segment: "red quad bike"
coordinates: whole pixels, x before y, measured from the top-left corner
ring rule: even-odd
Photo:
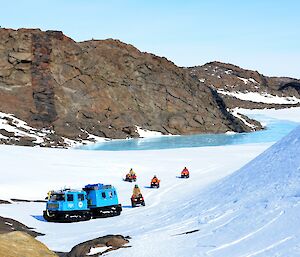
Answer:
[[[159,181],[153,182],[152,180],[150,186],[152,188],[159,188],[160,184]]]
[[[187,171],[182,171],[181,174],[181,178],[189,178],[189,172]]]
[[[145,202],[143,196],[141,195],[136,196],[132,195],[131,200],[132,207],[134,207],[141,206],[139,205],[145,206]]]
[[[136,180],[136,175],[133,175],[127,174],[124,180],[125,181],[131,182],[135,182]]]

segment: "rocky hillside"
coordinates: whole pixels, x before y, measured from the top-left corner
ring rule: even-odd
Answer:
[[[213,89],[192,76],[188,70],[178,67],[166,59],[150,54],[141,52],[134,47],[116,40],[94,40],[78,43],[67,37],[60,31],[48,31],[44,32],[37,29],[0,29],[0,111],[4,114],[12,114],[33,129],[47,129],[47,140],[42,143],[48,146],[50,141],[57,145],[65,146],[64,138],[83,140],[92,135],[108,138],[115,138],[138,137],[137,126],[143,129],[157,131],[166,134],[219,133],[229,131],[243,132],[250,131],[249,127],[227,112],[224,102]],[[7,132],[3,131],[2,142],[18,144],[20,138],[7,136]],[[38,142],[27,135],[25,142]]]
[[[228,107],[233,108],[237,107],[254,108],[263,108],[270,107],[281,108],[300,105],[300,80],[283,77],[268,77],[261,74],[256,71],[247,70],[231,64],[227,64],[219,62],[213,62],[200,66],[187,68],[192,76],[205,85],[217,90],[217,91],[222,97]]]

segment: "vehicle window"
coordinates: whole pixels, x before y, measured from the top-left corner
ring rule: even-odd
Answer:
[[[116,196],[116,191],[114,191],[114,195]]]
[[[102,198],[106,198],[106,196],[105,192],[102,192]]]
[[[52,196],[51,194],[50,201],[64,201],[65,199],[65,195],[63,194],[53,194]]]
[[[109,191],[109,197],[112,198],[113,196],[113,195],[112,191]]]
[[[71,194],[67,194],[67,201],[73,201],[73,195]]]
[[[84,201],[84,194],[78,194],[78,201]]]

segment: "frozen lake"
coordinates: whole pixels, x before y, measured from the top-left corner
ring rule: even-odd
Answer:
[[[161,149],[184,148],[196,147],[215,146],[232,145],[254,143],[259,143],[276,142],[292,130],[299,125],[299,123],[286,120],[281,120],[273,118],[260,114],[250,115],[249,116],[261,122],[265,127],[265,129],[260,131],[248,133],[224,134],[202,134],[178,136],[160,136],[148,138],[144,138],[121,140],[114,140],[103,142],[81,147],[81,149],[94,150],[116,151],[139,150],[154,150]]]

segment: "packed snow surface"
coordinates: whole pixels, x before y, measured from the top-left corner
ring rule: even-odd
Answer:
[[[258,115],[262,115],[266,116],[270,118],[273,118],[281,120],[287,120],[295,122],[300,122],[300,107],[294,107],[290,108],[282,109],[275,110],[277,109],[254,109],[252,110],[240,108],[235,108],[234,110],[245,115],[253,115],[257,116]]]
[[[16,219],[47,235],[37,238],[54,251],[68,251],[75,245],[84,241],[108,234],[120,234],[133,237],[129,243],[132,247],[109,253],[108,256],[162,256],[166,257],[217,256],[243,257],[262,256],[300,256],[300,218],[300,126],[276,144],[253,144],[167,150],[131,151],[110,152],[18,147],[14,146],[0,146],[1,166],[0,199],[20,198],[25,199],[44,199],[48,190],[66,187],[79,188],[86,184],[99,182],[116,185],[123,208],[122,215],[115,217],[68,224],[51,223],[45,222],[41,216],[46,204],[40,203],[16,203],[9,205],[0,205],[0,215]],[[130,205],[130,200],[133,184],[121,180],[131,167],[137,172],[138,183],[145,198],[146,206],[132,209]],[[161,186],[158,190],[149,188],[150,180],[155,173],[161,181]],[[190,168],[191,174],[190,179],[181,179],[177,177],[184,166]]]
[[[92,151],[20,147],[16,146],[0,146],[1,166],[0,199],[20,198],[25,199],[44,199],[49,190],[67,187],[79,188],[87,184],[100,182],[116,186],[119,195],[119,199],[123,206],[123,213],[119,216],[115,217],[68,224],[50,223],[43,221],[42,212],[45,207],[45,203],[15,203],[11,205],[0,205],[0,215],[16,219],[46,235],[38,238],[51,249],[58,251],[68,251],[75,245],[84,241],[109,234],[119,234],[132,236],[130,243],[133,247],[124,249],[118,251],[121,256],[153,256],[154,252],[149,250],[154,245],[159,245],[155,251],[158,256],[180,256],[191,256],[190,253],[200,251],[196,244],[198,235],[194,233],[195,239],[190,246],[183,243],[190,235],[175,236],[177,234],[199,228],[198,210],[193,203],[199,196],[199,191],[206,186],[233,172],[266,149],[271,144],[254,144],[252,145],[230,146],[148,151],[123,151],[118,152]],[[145,198],[146,207],[131,208],[130,199],[134,184],[122,180],[131,167],[137,172],[137,182]],[[161,186],[158,190],[149,188],[150,179],[156,174],[161,181]],[[191,170],[191,179],[183,179],[177,178],[185,165]],[[178,248],[170,247],[178,244]],[[166,244],[159,244],[160,240]],[[182,251],[188,251],[185,255]]]

